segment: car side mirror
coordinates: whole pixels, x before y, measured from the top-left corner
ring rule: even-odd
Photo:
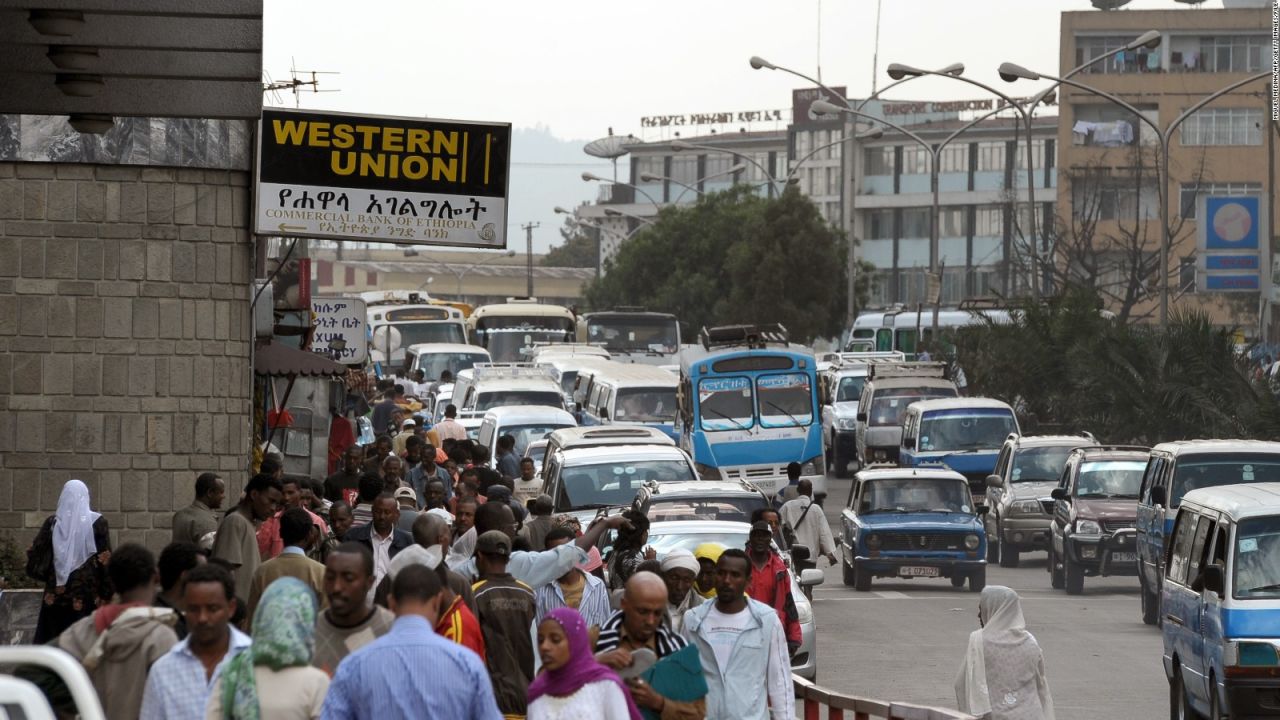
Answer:
[[[808,546],[800,544],[790,546],[790,554],[793,562],[806,562],[810,560],[811,556],[811,551]]]
[[[825,579],[824,571],[814,568],[810,568],[802,571],[799,580],[800,587],[810,587],[822,584]]]
[[[856,422],[867,422],[867,413],[863,412],[858,412],[856,415]]]
[[[1160,486],[1156,486],[1151,489],[1150,493],[1152,504],[1161,506],[1163,507],[1167,505],[1167,494],[1165,488]]]
[[[1224,593],[1225,586],[1224,567],[1219,563],[1212,563],[1202,568],[1200,574],[1192,583],[1191,587],[1193,591],[1199,592],[1208,591],[1220,596]]]
[[[1053,488],[1050,494],[1054,500],[1067,500],[1068,496],[1065,488],[1057,487]]]
[[[993,474],[986,477],[986,486],[990,488],[999,488],[1003,486],[1003,478],[999,475]]]

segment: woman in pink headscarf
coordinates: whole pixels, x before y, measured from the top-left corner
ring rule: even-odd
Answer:
[[[641,720],[641,715],[624,684],[613,671],[595,660],[585,622],[577,610],[565,607],[551,611],[539,626],[537,636],[542,670],[529,686],[527,720]]]
[[[63,486],[55,514],[46,519],[28,551],[27,575],[46,584],[34,639],[35,644],[42,644],[55,637],[76,621],[91,614],[96,608],[108,602],[113,593],[106,569],[110,554],[108,527],[106,519],[91,509],[89,491],[82,481],[73,478]]]

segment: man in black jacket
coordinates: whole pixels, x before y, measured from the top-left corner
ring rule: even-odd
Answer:
[[[369,598],[372,603],[375,588],[386,574],[391,560],[402,550],[414,544],[412,534],[396,527],[399,516],[399,504],[391,493],[383,493],[372,502],[372,519],[369,523],[354,527],[347,533],[346,540],[359,542],[369,547],[374,557],[374,582],[369,592]]]

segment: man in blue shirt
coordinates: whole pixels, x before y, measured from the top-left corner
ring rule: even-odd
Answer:
[[[441,583],[438,575],[424,566],[414,565],[400,571],[393,582],[388,604],[398,617],[389,633],[349,655],[340,663],[329,689],[321,714],[322,720],[378,720],[419,719],[502,720],[483,661],[473,651],[439,636],[434,630],[442,605]],[[428,674],[422,668],[432,668]]]

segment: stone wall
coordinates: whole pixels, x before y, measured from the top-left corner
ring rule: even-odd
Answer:
[[[213,470],[228,479],[228,498],[235,498],[243,484],[250,445],[250,292],[253,264],[247,172],[126,166],[0,162],[0,533],[10,534],[23,548],[55,507],[64,481],[79,477],[90,487],[93,506],[109,519],[113,543],[142,542],[156,550],[168,542],[172,513],[192,500],[195,476]]]

